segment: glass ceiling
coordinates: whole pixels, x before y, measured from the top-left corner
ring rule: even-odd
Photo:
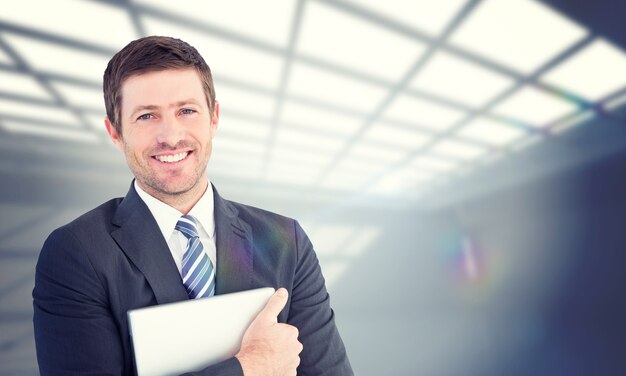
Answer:
[[[38,139],[44,143],[78,143],[104,147],[110,143],[103,127],[104,107],[101,92],[101,77],[109,57],[129,41],[145,35],[168,35],[184,39],[199,49],[214,72],[222,116],[209,169],[212,180],[233,181],[243,187],[253,184],[268,191],[289,192],[308,190],[327,197],[352,195],[414,202],[435,183],[480,166],[484,161],[508,155],[590,119],[606,104],[609,110],[622,102],[626,85],[626,53],[606,40],[541,3],[530,0],[437,1],[311,0],[234,1],[214,2],[147,0],[120,2],[58,0],[54,2],[20,0],[0,12],[0,127],[4,137]]]

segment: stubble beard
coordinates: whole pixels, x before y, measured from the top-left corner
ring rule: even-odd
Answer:
[[[127,147],[127,156],[132,157],[132,162],[128,159],[128,165],[141,187],[148,193],[164,202],[176,202],[185,201],[187,197],[194,196],[196,190],[201,190],[200,195],[206,189],[200,181],[206,171],[208,163],[208,156],[205,163],[200,162],[192,175],[187,178],[182,183],[174,180],[171,188],[164,179],[159,179],[155,171],[148,167],[149,160],[155,151],[150,151],[142,156],[147,163],[142,164],[140,159],[131,154]],[[195,154],[199,148],[193,148]],[[193,155],[187,157],[196,157]]]

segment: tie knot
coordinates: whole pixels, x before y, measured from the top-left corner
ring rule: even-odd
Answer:
[[[175,229],[179,231],[187,238],[198,237],[197,220],[193,216],[189,215],[183,215],[176,224]]]

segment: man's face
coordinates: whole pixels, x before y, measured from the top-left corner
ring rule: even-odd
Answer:
[[[206,189],[207,179],[206,169],[212,148],[212,141],[218,125],[219,106],[216,101],[214,113],[210,114],[206,98],[199,75],[193,68],[187,69],[173,69],[146,73],[129,77],[123,82],[121,90],[122,97],[121,114],[122,136],[118,134],[107,119],[107,129],[112,140],[124,153],[129,167],[141,188],[158,198],[183,194]]]

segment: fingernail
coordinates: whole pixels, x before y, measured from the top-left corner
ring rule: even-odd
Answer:
[[[287,292],[286,289],[282,288],[281,288],[277,290],[277,295],[281,297],[285,297],[287,296]]]

